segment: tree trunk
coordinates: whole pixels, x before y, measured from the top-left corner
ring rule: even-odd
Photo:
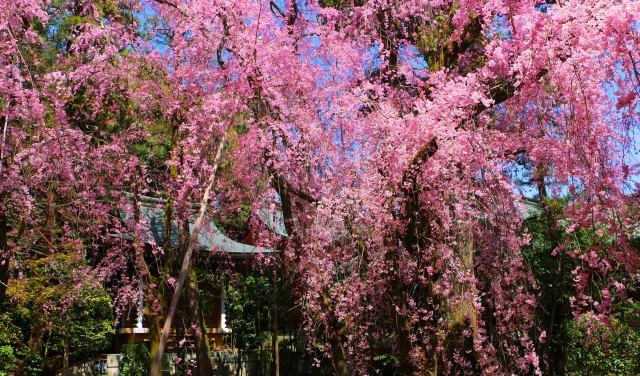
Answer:
[[[209,176],[203,196],[199,206],[199,214],[195,221],[193,232],[190,236],[184,255],[175,289],[169,307],[163,327],[159,343],[153,357],[151,372],[153,376],[158,375],[161,371],[161,358],[164,353],[172,326],[178,303],[180,300],[188,274],[191,269],[191,260],[193,251],[197,244],[202,221],[208,205],[209,198],[215,179],[217,168],[219,164],[223,147],[226,141],[226,132],[220,141],[217,149],[211,174]]]
[[[332,354],[332,360],[335,372],[337,376],[346,376],[350,375],[344,350],[342,343],[342,339],[338,330],[334,327],[329,328],[329,341],[331,346]]]
[[[31,334],[29,338],[29,346],[31,350],[35,353],[40,354],[44,335],[45,333],[45,326],[41,323],[36,323],[33,328]]]
[[[157,266],[157,276],[148,275],[148,283],[157,285],[154,296],[157,300],[158,306],[154,309],[152,300],[148,299],[145,305],[145,314],[149,331],[149,346],[150,350],[149,365],[149,371],[151,372],[153,364],[158,362],[162,365],[162,354],[156,362],[156,357],[162,334],[162,325],[164,321],[166,309],[168,305],[168,299],[169,293],[168,286],[161,277],[162,273],[167,269],[165,262],[167,257],[173,252],[173,248],[168,245],[165,249],[165,255],[163,255],[163,263]],[[150,373],[151,376],[161,376],[162,372],[162,367],[155,373]]]
[[[279,333],[279,329],[278,322],[279,318],[278,313],[278,306],[277,297],[278,299],[277,275],[275,271],[274,273],[272,291],[272,356],[273,360],[272,371],[272,376],[279,376],[280,372],[279,338],[278,340]]]
[[[477,295],[476,287],[474,283],[470,282],[461,282],[457,281],[454,285],[454,290],[457,295],[463,295],[464,299],[456,305],[451,306],[451,311],[454,315],[454,321],[463,321],[468,320],[474,339],[478,334],[478,313],[475,308],[474,300]],[[456,229],[457,253],[466,272],[473,276],[474,274],[474,242],[472,232],[459,224]]]
[[[149,368],[150,372],[153,369],[153,365],[159,362],[161,365],[162,361],[162,354],[159,355],[160,359],[157,362],[156,359],[161,336],[161,329],[162,317],[158,317],[160,316],[149,311],[148,317],[149,317],[148,323],[149,329],[150,354],[149,361]],[[161,367],[150,373],[151,376],[161,376],[162,372],[162,368]]]
[[[67,370],[69,366],[69,339],[67,331],[65,329],[63,340],[63,369]]]
[[[399,361],[399,375],[404,376],[413,376],[415,372],[414,366],[411,360],[410,351],[411,353],[411,343],[410,339],[411,329],[411,319],[406,315],[407,309],[403,283],[397,275],[391,280],[392,304],[398,308],[395,312],[395,330]],[[399,267],[394,254],[393,262],[396,269]]]
[[[438,150],[437,138],[433,137],[421,147],[412,159],[409,165],[403,174],[401,188],[403,192],[405,209],[402,219],[407,221],[407,226],[398,235],[405,249],[412,253],[416,253],[422,248],[426,248],[430,242],[432,213],[422,206],[420,200],[420,188],[417,179],[421,166],[429,160]],[[428,357],[425,353],[421,354],[423,359],[412,361],[411,356],[412,345],[410,339],[411,334],[413,329],[411,319],[407,314],[407,301],[406,292],[408,287],[397,273],[390,282],[391,286],[392,302],[400,310],[396,314],[396,323],[395,332],[397,340],[400,364],[400,375],[405,376],[412,376],[420,369],[437,369],[437,357]],[[396,271],[401,269],[398,251],[391,251],[385,256]],[[392,239],[390,244],[395,244],[398,239]],[[429,364],[432,359],[434,364]]]
[[[454,358],[454,352],[465,358],[475,372],[479,372],[476,352],[474,350],[474,344],[479,336],[479,316],[474,303],[477,296],[477,290],[474,282],[462,282],[459,278],[454,281],[453,288],[453,297],[460,299],[455,302],[448,301],[447,306],[449,325],[444,337],[445,350],[450,358]],[[466,273],[474,276],[474,244],[473,233],[462,224],[457,224],[454,229],[456,241],[456,253]],[[469,329],[470,337],[464,334]],[[431,370],[433,374],[437,370]],[[466,369],[462,371],[470,372]]]
[[[410,322],[406,315],[402,313],[406,310],[407,307],[401,306],[401,313],[396,315],[396,329],[400,367],[400,375],[405,376],[414,376],[414,367],[411,361],[410,352],[411,352],[410,331]]]
[[[150,349],[149,368],[151,376],[161,376],[162,372],[162,360],[163,354],[158,352],[162,338],[162,324],[166,317],[164,315],[168,306],[169,287],[162,277],[163,274],[170,275],[174,275],[174,271],[173,264],[175,256],[175,248],[171,243],[173,215],[173,200],[168,196],[166,202],[164,209],[163,240],[163,247],[165,251],[161,258],[161,262],[157,266],[157,276],[154,278],[149,274],[150,279],[156,279],[157,290],[155,296],[158,300],[159,312],[155,312],[148,306],[150,341]],[[172,133],[172,150],[176,148],[177,140],[177,131],[174,126]],[[173,180],[177,179],[177,167],[173,165],[170,168],[170,175]]]
[[[9,257],[7,257],[7,244],[8,222],[6,215],[4,213],[0,213],[0,306],[6,301],[6,292],[7,286],[9,279]]]
[[[570,315],[569,303],[566,294],[568,287],[565,279],[566,271],[563,251],[556,256],[548,255],[551,259],[557,258],[557,262],[551,283],[552,289],[543,289],[541,298],[542,306],[540,316],[546,319],[547,342],[541,345],[540,356],[543,360],[542,366],[544,374],[553,375],[565,375],[567,333],[566,322]],[[548,231],[545,237],[551,244],[550,250],[555,249],[561,241],[561,235],[556,223],[556,218],[548,203],[548,197],[544,180],[548,173],[548,168],[542,165],[537,165],[535,178],[543,217],[548,227]],[[545,293],[550,290],[550,299],[545,299]],[[551,308],[545,307],[546,301],[551,303]]]
[[[344,325],[340,324],[330,304],[330,302],[326,292],[321,292],[321,304],[323,309],[328,315],[330,321],[327,328],[327,334],[331,348],[332,359],[335,375],[340,376],[348,376],[350,375],[343,345],[342,331],[344,330]]]
[[[55,193],[53,189],[53,185],[54,184],[50,183],[47,189],[47,203],[46,226],[46,232],[49,237],[49,242],[53,242],[55,231],[56,221],[55,212],[56,208],[55,203]]]
[[[196,357],[197,363],[194,375],[197,376],[208,376],[213,375],[212,357],[209,351],[209,344],[204,319],[198,298],[198,291],[197,276],[195,270],[192,269],[189,279],[189,283],[185,286],[189,309],[190,310],[192,322],[196,323],[197,329],[194,333],[195,344],[196,348]]]
[[[51,328],[49,328],[47,334],[47,339],[45,343],[44,354],[44,358],[47,358],[48,354],[49,343],[51,339],[51,336],[52,332]]]

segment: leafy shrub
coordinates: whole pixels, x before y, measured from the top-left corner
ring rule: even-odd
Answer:
[[[229,336],[225,336],[225,340],[230,342],[229,345],[242,349],[258,349],[270,341],[270,322],[271,292],[272,286],[268,278],[264,276],[250,274],[245,276],[241,275],[227,286],[227,301],[226,305],[227,323],[231,328],[233,333]]]
[[[572,375],[635,375],[640,374],[640,333],[629,326],[615,319],[608,326],[591,314],[585,314],[574,320],[568,325],[570,340],[567,351],[567,374]]]
[[[0,376],[6,376],[18,374],[27,376],[40,374],[42,364],[43,360],[41,356],[33,352],[22,343],[22,332],[19,326],[14,323],[15,317],[9,312],[0,313]]]
[[[20,332],[19,328],[13,324],[10,315],[4,313],[0,315],[0,376],[11,375],[17,368],[18,364],[18,360],[16,352],[16,349],[20,342],[19,334]]]
[[[148,368],[150,355],[146,344],[136,343],[134,344],[125,344],[122,348],[123,357],[120,363],[120,376],[144,376],[148,375]]]

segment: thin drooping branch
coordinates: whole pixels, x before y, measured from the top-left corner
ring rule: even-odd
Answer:
[[[0,174],[1,176],[4,160],[4,152],[6,143],[6,139],[8,124],[8,115],[5,115],[2,136],[2,142],[0,145]]]
[[[219,143],[214,160],[213,169],[208,179],[207,185],[199,207],[199,213],[194,225],[194,229],[190,236],[188,245],[186,250],[184,256],[175,290],[171,300],[163,328],[159,344],[154,357],[151,371],[151,375],[161,375],[162,357],[168,341],[178,303],[180,299],[190,268],[193,251],[197,244],[202,221],[207,208],[211,191],[213,187],[223,148],[226,141],[226,131]]]

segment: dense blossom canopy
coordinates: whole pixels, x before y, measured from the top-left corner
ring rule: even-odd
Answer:
[[[391,346],[399,355],[406,372],[539,373],[542,361],[534,343],[546,335],[535,328],[538,291],[521,251],[529,236],[522,230],[523,196],[538,196],[543,211],[547,197],[570,196],[565,212],[569,234],[592,229],[595,240],[588,246],[563,243],[555,250],[579,261],[573,273],[576,292],[571,304],[575,313],[592,312],[605,321],[613,305],[639,283],[640,258],[628,239],[638,232],[638,163],[640,75],[640,0],[449,0],[377,1],[75,0],[12,0],[0,2],[0,107],[3,123],[0,193],[2,213],[23,225],[12,228],[6,259],[19,259],[21,253],[48,251],[69,252],[94,258],[94,267],[76,271],[78,281],[108,280],[125,269],[135,251],[109,233],[135,233],[140,223],[123,223],[116,210],[130,204],[123,192],[172,197],[177,217],[189,218],[193,201],[200,201],[213,166],[216,143],[228,137],[223,171],[216,183],[214,208],[232,213],[242,201],[259,204],[275,196],[281,200],[289,237],[275,240],[268,232],[255,234],[259,243],[281,249],[285,261],[300,276],[299,291],[310,332],[323,331],[316,345],[337,363],[337,372],[367,373],[376,349]],[[173,143],[164,161],[140,154],[141,145],[163,144],[165,138]],[[120,285],[122,300],[135,297],[136,282]],[[66,44],[44,44],[44,37],[67,33]],[[73,24],[60,22],[66,11],[79,16]]]

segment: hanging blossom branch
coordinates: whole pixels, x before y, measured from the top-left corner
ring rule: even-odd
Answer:
[[[8,124],[8,115],[5,115],[4,119],[5,118],[3,127],[2,138],[2,142],[0,146],[0,177],[2,173],[3,164],[4,160],[4,152],[6,143],[6,139]]]

